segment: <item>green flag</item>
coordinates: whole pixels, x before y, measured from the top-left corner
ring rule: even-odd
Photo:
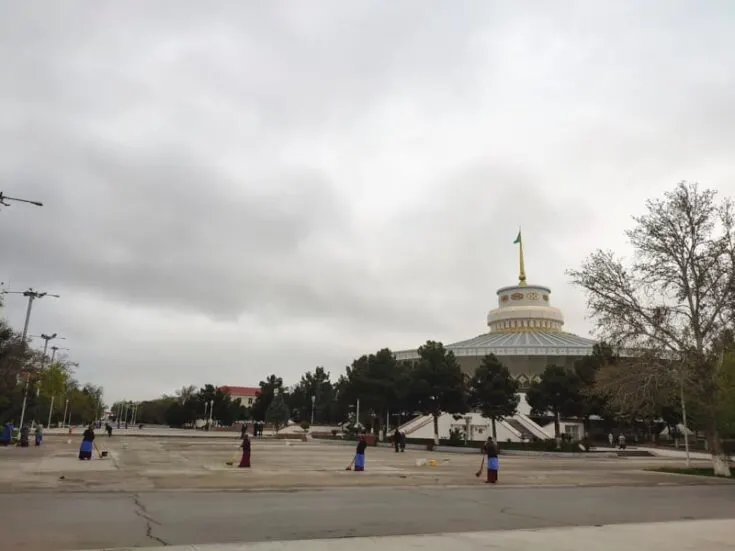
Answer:
[[[521,232],[519,229],[519,232],[513,244],[519,244],[522,242],[521,237]]]

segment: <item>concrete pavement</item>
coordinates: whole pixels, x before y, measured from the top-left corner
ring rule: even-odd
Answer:
[[[735,485],[581,488],[511,488],[480,485],[474,487],[445,488],[337,488],[318,490],[255,492],[202,492],[180,491],[129,493],[118,492],[5,494],[0,501],[0,517],[5,525],[14,528],[4,532],[3,548],[30,551],[56,551],[166,545],[195,545],[267,541],[369,537],[496,530],[509,530],[706,519],[735,519]]]
[[[346,486],[425,486],[476,485],[479,481],[473,476],[480,464],[481,454],[457,454],[411,450],[398,454],[387,448],[370,448],[367,453],[367,471],[359,474],[344,471],[354,452],[352,447],[326,445],[319,442],[293,442],[270,440],[253,440],[252,469],[245,471],[225,465],[227,461],[239,461],[239,441],[235,435],[227,439],[139,438],[115,437],[98,439],[98,446],[110,453],[108,459],[81,462],[77,458],[78,440],[50,435],[40,448],[0,448],[0,491],[52,490],[65,492],[86,491],[115,491],[138,492],[160,489],[243,490]],[[506,456],[501,458],[501,481],[505,487],[512,485],[554,486],[570,485],[723,484],[720,480],[669,475],[644,470],[664,466],[683,466],[683,461],[675,458],[575,456],[518,457]],[[421,459],[436,459],[436,466],[422,466],[416,462]],[[708,462],[695,463],[704,467]]]
[[[538,549],[556,549],[568,551],[615,551],[643,547],[652,551],[724,551],[735,548],[735,520],[706,520],[669,523],[632,524],[595,527],[554,528],[534,531],[526,530],[438,534],[410,536],[307,540],[229,544],[173,546],[168,548],[172,551],[403,551],[410,549],[425,551],[445,551],[452,548],[461,551],[477,551],[491,549],[499,551],[526,551]]]

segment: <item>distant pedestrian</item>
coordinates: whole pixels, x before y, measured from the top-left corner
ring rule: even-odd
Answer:
[[[6,447],[9,445],[12,439],[13,427],[12,423],[6,422],[3,427],[0,436],[0,445]]]
[[[608,439],[610,447],[614,447],[614,436],[612,432],[610,432],[608,436]]]
[[[499,463],[498,458],[498,449],[496,444],[491,437],[488,437],[487,441],[484,446],[482,451],[487,457],[487,476],[486,483],[496,484],[498,478]]]
[[[43,425],[41,424],[37,424],[35,430],[35,446],[37,447],[41,445],[43,438]]]
[[[244,439],[247,435],[247,423],[243,423],[241,429],[240,439]]]
[[[112,435],[113,428],[112,426],[108,421],[105,425],[105,429],[109,439]]]
[[[367,442],[366,437],[362,435],[357,445],[354,463],[354,470],[361,472],[365,470],[365,453],[367,446]]]
[[[405,452],[406,444],[406,436],[405,432],[400,432],[400,450],[401,452]]]
[[[622,432],[619,436],[618,440],[619,448],[622,450],[626,449],[626,438]]]
[[[238,466],[240,468],[251,468],[251,442],[249,437],[246,431],[243,435],[241,447],[243,451],[242,452],[241,460]]]
[[[19,437],[19,443],[20,447],[29,447],[29,441],[30,429],[27,425],[23,425],[20,430]]]
[[[401,434],[398,429],[397,427],[393,435],[393,441],[394,445],[395,453],[398,453],[400,448],[401,442]]]

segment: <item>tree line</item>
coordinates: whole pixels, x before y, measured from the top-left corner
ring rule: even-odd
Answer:
[[[73,366],[69,362],[62,360],[47,364],[41,353],[32,349],[27,342],[23,342],[21,334],[13,330],[4,320],[0,320],[0,425],[9,422],[19,423],[24,396],[27,396],[25,421],[47,424],[50,416],[51,424],[63,423],[78,424],[95,421],[100,418],[104,407],[102,387],[89,384],[81,384],[73,377]]]
[[[486,356],[471,376],[463,373],[453,353],[440,342],[428,341],[418,349],[418,360],[399,361],[388,347],[356,359],[336,381],[332,382],[330,374],[321,366],[304,374],[298,384],[286,388],[282,378],[274,374],[260,382],[258,394],[251,408],[244,407],[222,390],[208,384],[197,391],[195,387],[184,387],[174,395],[140,403],[136,419],[143,423],[155,423],[183,426],[208,417],[208,408],[212,407],[212,418],[227,426],[237,421],[262,421],[281,426],[289,422],[334,425],[348,422],[376,430],[401,424],[418,413],[434,416],[434,439],[438,439],[438,418],[443,413],[461,414],[476,410],[491,420],[493,437],[497,435],[496,422],[517,414],[520,390],[524,390],[532,415],[555,420],[555,434],[560,434],[558,419],[578,418],[586,423],[595,415],[604,421],[606,431],[619,422],[642,421],[652,426],[662,420],[674,427],[681,421],[677,401],[662,402],[654,407],[641,403],[627,403],[624,410],[619,409],[616,397],[608,395],[606,386],[600,386],[599,374],[617,370],[621,360],[606,343],[595,345],[593,354],[577,361],[572,369],[550,364],[527,389],[522,389],[507,367],[493,354]],[[360,417],[356,419],[358,399],[360,403]]]

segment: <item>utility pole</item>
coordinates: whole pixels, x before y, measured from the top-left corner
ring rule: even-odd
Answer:
[[[28,303],[22,336],[22,343],[26,344],[31,313],[34,300],[47,296],[52,297],[59,298],[59,295],[55,294],[50,294],[46,292],[38,292],[30,288],[26,291],[3,291],[3,294],[22,294],[23,296],[28,298]],[[30,372],[27,372],[26,379],[19,427],[22,428],[25,418],[30,378]],[[3,197],[0,193],[0,203],[2,203]]]

